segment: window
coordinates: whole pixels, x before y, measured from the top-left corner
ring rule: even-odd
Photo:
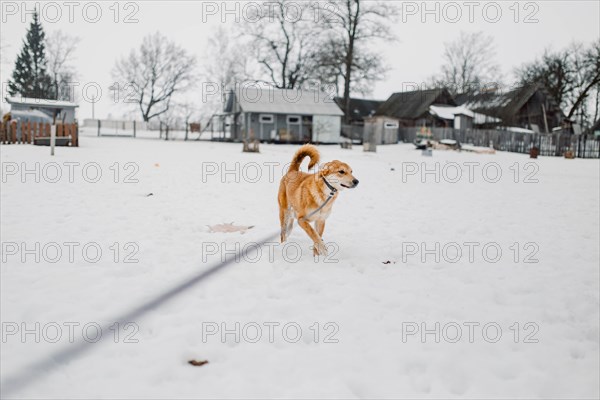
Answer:
[[[387,129],[397,129],[399,126],[398,122],[385,122],[384,124],[384,128]]]
[[[287,123],[290,124],[300,124],[301,119],[300,118],[299,116],[293,116],[289,115],[291,116],[287,116]]]
[[[259,122],[262,123],[273,123],[274,119],[273,115],[271,114],[260,114],[259,118]]]

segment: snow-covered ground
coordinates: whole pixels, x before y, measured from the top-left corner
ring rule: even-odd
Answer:
[[[340,159],[351,165],[361,185],[340,195],[323,235],[332,250],[327,259],[313,260],[308,236],[296,226],[289,246],[269,245],[259,254],[256,250],[120,331],[106,330],[90,351],[67,363],[55,363],[38,378],[3,396],[21,398],[323,398],[449,398],[599,398],[599,248],[600,160],[571,160],[506,153],[491,155],[437,151],[425,158],[410,145],[379,146],[377,154],[322,145],[322,160]],[[237,248],[262,239],[278,231],[277,182],[297,146],[262,145],[260,154],[241,153],[241,144],[96,137],[91,134],[81,138],[80,148],[59,148],[52,159],[48,148],[25,145],[2,146],[1,234],[2,238],[1,297],[2,342],[1,367],[3,384],[30,371],[28,366],[69,345],[70,332],[76,342],[95,339],[95,324],[106,327],[119,315],[209,267]],[[255,226],[246,233],[210,233],[207,225],[230,223]],[[200,368],[187,364],[190,359],[210,361]]]

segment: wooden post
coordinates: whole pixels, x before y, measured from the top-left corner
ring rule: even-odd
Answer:
[[[50,128],[50,155],[53,156],[55,155],[55,150],[56,134],[56,130],[57,126],[55,125],[50,126],[50,125],[46,125],[51,127]]]
[[[17,135],[16,137],[17,131],[17,125],[16,121],[13,121],[15,122],[10,124],[11,128],[11,143],[13,144],[17,142]]]
[[[169,132],[169,128],[168,124],[166,124],[165,135],[165,140],[168,141]]]
[[[98,138],[100,136],[101,128],[101,122],[99,118],[98,122],[97,133]]]
[[[188,129],[189,125],[187,119],[185,122],[185,139],[183,140],[187,141],[188,139]]]
[[[25,143],[30,143],[31,141],[31,139],[29,137],[29,128],[31,125],[31,124],[28,120],[26,123],[22,124],[21,125],[21,136],[22,134],[25,140]]]
[[[29,132],[28,130],[29,122],[30,121],[21,123],[21,128],[22,142],[25,143],[29,143]]]
[[[136,135],[136,122],[134,119],[133,124],[133,136],[135,139]]]
[[[78,147],[78,125],[76,124],[72,124],[71,127],[71,138],[72,136],[71,145],[73,147]]]

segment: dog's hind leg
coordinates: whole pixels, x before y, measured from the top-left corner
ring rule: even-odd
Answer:
[[[285,233],[286,239],[290,234],[293,228],[295,214],[292,208],[289,208],[285,216],[286,221],[285,228]]]
[[[279,204],[279,211],[281,234],[281,243],[285,242],[293,226],[293,213],[288,203],[285,185],[281,182],[279,190],[278,198]]]
[[[289,209],[284,212],[284,224],[282,228],[282,242],[285,242],[289,236],[293,228],[294,214],[292,209]]]

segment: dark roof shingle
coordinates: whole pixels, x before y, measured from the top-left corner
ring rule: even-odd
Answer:
[[[541,87],[537,84],[532,84],[513,89],[509,91],[493,91],[474,95],[464,94],[456,97],[456,102],[474,111],[508,120],[519,112],[519,111]]]
[[[350,98],[350,113],[351,111],[350,119],[357,120],[362,120],[367,117],[374,115],[380,105],[384,103],[384,101],[377,100],[373,100],[354,98]],[[344,109],[343,98],[338,97],[334,100],[343,111]]]
[[[457,105],[449,93],[446,89],[430,89],[424,90],[405,92],[400,92],[392,94],[389,99],[382,104],[377,110],[376,115],[382,115],[389,116],[401,119],[417,119],[429,112],[429,106],[437,103],[455,106]]]

